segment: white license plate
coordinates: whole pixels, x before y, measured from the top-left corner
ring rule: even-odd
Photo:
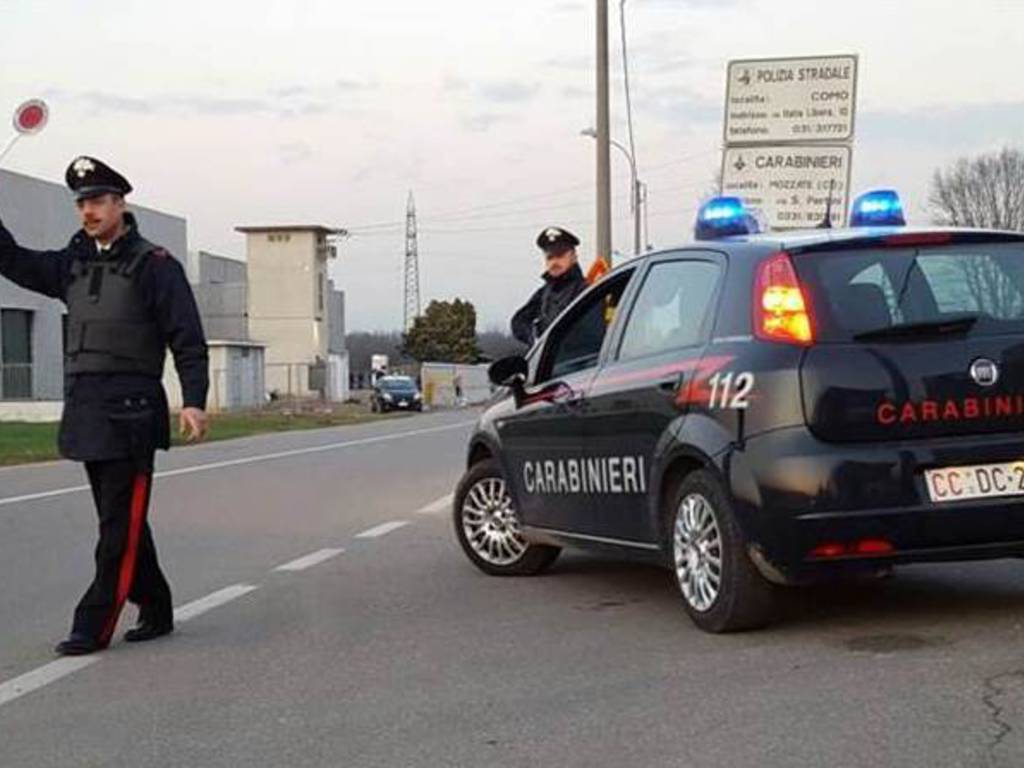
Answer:
[[[1016,462],[943,468],[925,471],[925,479],[931,501],[936,503],[953,502],[974,499],[1024,495],[1024,461]]]
[[[408,402],[404,400],[403,400],[399,402],[399,406],[402,407],[406,407],[408,404]]]

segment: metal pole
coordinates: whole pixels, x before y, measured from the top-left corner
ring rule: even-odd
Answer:
[[[634,196],[636,203],[634,210],[634,253],[638,254],[642,253],[642,223],[641,200],[641,183],[636,177],[634,172]]]
[[[16,132],[8,141],[0,151],[0,160],[2,160],[18,141],[22,134]]]
[[[609,95],[608,28],[608,0],[597,0],[597,56],[597,109],[596,113],[597,149],[596,163],[597,203],[596,207],[597,221],[597,255],[606,259],[610,266],[612,258],[610,171],[610,128]]]

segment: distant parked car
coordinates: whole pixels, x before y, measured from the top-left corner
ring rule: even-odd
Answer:
[[[408,410],[423,411],[423,400],[422,395],[413,379],[406,376],[384,376],[379,378],[373,388],[370,399],[372,411],[383,413],[392,410]]]

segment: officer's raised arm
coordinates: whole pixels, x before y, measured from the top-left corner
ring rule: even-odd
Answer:
[[[54,298],[63,299],[66,286],[70,260],[65,251],[39,251],[26,248],[19,245],[4,224],[0,220],[0,275],[29,290]]]

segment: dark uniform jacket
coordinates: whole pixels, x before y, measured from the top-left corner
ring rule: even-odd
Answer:
[[[166,251],[143,242],[131,214],[126,214],[127,232],[101,255],[94,240],[80,230],[63,250],[36,251],[20,247],[9,232],[0,222],[0,274],[25,288],[65,302],[76,270],[100,260],[115,262],[144,254],[132,276],[141,302],[157,331],[152,343],[160,347],[159,355],[170,349],[181,381],[184,407],[205,408],[208,385],[208,363],[207,348],[195,300],[181,264]],[[88,461],[145,457],[157,449],[170,448],[169,408],[159,375],[136,372],[66,373],[65,378],[65,402],[59,438],[60,453],[71,460]],[[74,327],[74,318],[68,318],[68,328]]]
[[[577,263],[571,269],[556,279],[546,273],[542,276],[546,284],[533,294],[527,303],[516,312],[511,321],[512,332],[515,338],[525,344],[532,345],[543,333],[551,323],[587,286],[584,276]]]

